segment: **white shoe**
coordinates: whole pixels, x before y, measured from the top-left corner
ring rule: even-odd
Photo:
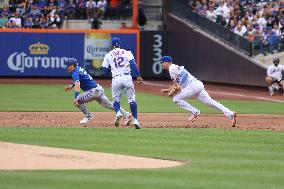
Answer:
[[[138,119],[133,119],[133,124],[135,128],[136,129],[140,129],[140,123],[139,125]]]
[[[117,128],[120,124],[120,120],[122,116],[121,112],[119,111],[116,115],[115,122],[114,123]]]
[[[84,117],[80,122],[80,124],[84,125],[88,123],[90,120],[94,119],[94,118],[93,114],[91,117]]]
[[[196,119],[200,114],[200,110],[197,110],[199,111],[195,114],[191,114],[191,115],[188,120],[190,122],[194,122]]]
[[[271,96],[275,95],[274,94],[274,90],[272,86],[267,87],[269,88],[270,97]]]
[[[128,113],[128,116],[124,118],[125,122],[125,126],[130,126],[131,120],[132,117],[130,113]]]

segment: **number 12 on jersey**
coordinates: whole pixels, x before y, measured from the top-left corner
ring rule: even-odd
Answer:
[[[113,60],[114,63],[116,68],[119,68],[124,66],[124,58],[122,57],[115,57]]]

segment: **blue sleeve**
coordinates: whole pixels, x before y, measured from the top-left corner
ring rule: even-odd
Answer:
[[[188,72],[186,70],[182,70],[181,75],[180,85],[181,85],[186,82],[186,81],[188,77]]]
[[[72,75],[73,82],[74,84],[78,81],[80,81],[79,78],[79,74],[76,72],[75,71]]]
[[[111,68],[109,66],[108,68],[104,67],[103,66],[103,70],[106,74],[110,74],[111,72]]]
[[[138,77],[140,77],[140,74],[138,70],[137,65],[134,59],[129,62],[130,63],[131,75],[133,78]]]

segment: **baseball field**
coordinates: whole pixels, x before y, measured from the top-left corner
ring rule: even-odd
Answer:
[[[142,129],[136,130],[131,127],[122,126],[118,128],[113,127],[114,113],[104,109],[94,101],[88,104],[89,109],[94,113],[95,119],[85,127],[80,126],[79,122],[83,116],[72,104],[73,93],[64,93],[64,88],[68,81],[62,80],[27,80],[23,81],[3,80],[0,86],[1,95],[0,105],[0,189],[41,189],[130,188],[140,189],[151,188],[198,188],[235,189],[244,188],[251,189],[284,188],[284,96],[268,96],[266,90],[257,88],[253,89],[235,86],[205,85],[212,97],[239,114],[236,128],[230,128],[230,121],[219,112],[193,99],[188,102],[200,109],[202,113],[194,123],[187,123],[188,114],[174,105],[169,97],[161,96],[160,89],[167,85],[168,81],[161,82],[147,81],[140,86],[136,86],[139,115]],[[106,94],[110,99],[110,81],[98,81],[104,86]],[[124,98],[122,105],[126,110],[130,110]]]

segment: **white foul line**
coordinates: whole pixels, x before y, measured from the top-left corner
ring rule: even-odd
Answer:
[[[284,103],[284,101],[282,100],[270,99],[270,98],[255,96],[250,96],[242,94],[231,93],[223,92],[211,91],[209,90],[208,92],[216,94],[225,95],[233,96],[244,97],[250,98],[254,99],[263,100],[269,101],[276,102]],[[164,87],[168,87],[169,85],[164,84],[154,83],[146,81],[143,81],[144,84],[152,86]]]

